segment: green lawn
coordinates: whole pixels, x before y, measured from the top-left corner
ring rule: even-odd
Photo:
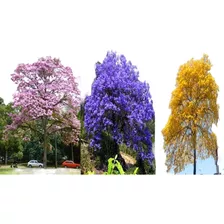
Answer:
[[[3,174],[8,175],[12,175],[35,174],[71,174],[80,174],[80,168],[79,170],[66,168],[58,167],[58,169],[56,169],[53,167],[47,167],[46,169],[40,168],[27,168],[27,167],[20,164],[18,165],[18,169],[14,168],[11,168],[10,165],[1,165],[0,168],[0,175]]]
[[[3,167],[1,165],[0,170],[0,174],[16,174],[15,170],[12,168],[7,167],[9,166]]]

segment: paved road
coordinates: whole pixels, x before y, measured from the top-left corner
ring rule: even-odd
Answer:
[[[74,174],[78,175],[81,174],[81,170],[79,169],[62,168],[56,168],[58,169],[53,168],[49,168],[45,169],[41,168],[17,168],[15,169],[14,169],[17,174],[33,174],[42,175],[46,175],[51,174],[49,175],[60,174],[70,174],[74,175]]]

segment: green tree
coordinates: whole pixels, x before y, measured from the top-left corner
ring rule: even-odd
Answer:
[[[11,158],[15,160],[20,159],[22,159],[23,155],[23,147],[22,142],[23,142],[17,130],[12,131],[7,133],[7,137],[5,134],[5,130],[6,126],[11,124],[13,122],[12,121],[9,115],[11,112],[12,114],[14,110],[11,103],[10,103],[6,105],[3,100],[4,99],[0,98],[0,154],[3,155],[4,153],[5,163],[6,165],[8,162],[8,158]]]

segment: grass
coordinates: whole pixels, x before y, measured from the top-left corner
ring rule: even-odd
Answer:
[[[0,175],[12,175],[29,174],[35,174],[42,173],[42,170],[44,174],[45,172],[43,168],[36,168],[34,171],[33,168],[28,168],[25,166],[20,164],[19,163],[18,168],[19,169],[11,168],[10,165],[0,165]],[[46,173],[52,173],[52,170],[55,170],[55,174],[74,174],[75,171],[76,173],[75,169],[66,169],[61,167],[57,167],[62,169],[55,169],[55,167],[47,167],[46,169]],[[49,168],[49,172],[47,171]]]
[[[0,174],[16,174],[15,170],[12,168],[4,167],[0,167]]]

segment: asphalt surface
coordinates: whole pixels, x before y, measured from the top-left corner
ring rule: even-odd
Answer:
[[[56,168],[58,169],[52,168],[46,168],[48,169],[40,168],[16,168],[13,170],[17,173],[15,174],[27,174],[44,175],[51,175],[60,174],[65,175],[70,174],[75,175],[79,175],[81,174],[81,170],[79,169],[63,168]]]

